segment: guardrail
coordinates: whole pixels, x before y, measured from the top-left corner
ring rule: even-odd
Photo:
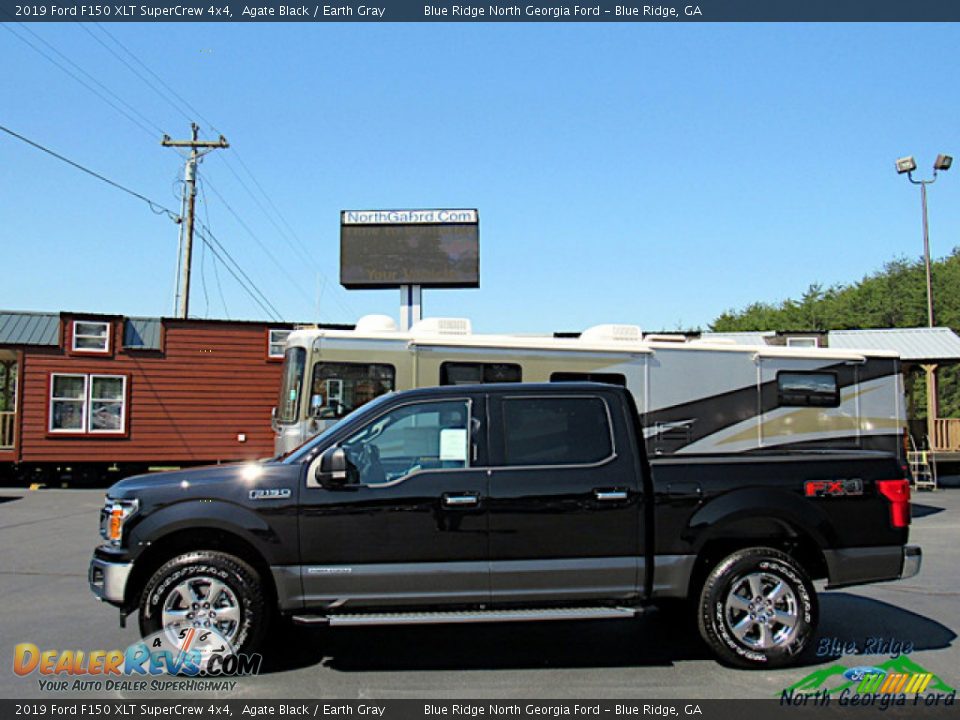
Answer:
[[[960,452],[960,419],[954,418],[939,418],[934,421],[934,436],[932,440],[932,449],[936,452]]]
[[[9,449],[13,448],[14,440],[15,424],[16,412],[8,411],[10,412],[0,412],[0,449]]]

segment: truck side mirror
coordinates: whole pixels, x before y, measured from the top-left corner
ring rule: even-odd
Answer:
[[[271,410],[271,429],[278,432],[277,411],[277,407],[273,407]]]
[[[315,477],[319,484],[328,488],[341,488],[347,481],[346,465],[346,455],[343,447],[335,446],[324,451],[317,466]]]

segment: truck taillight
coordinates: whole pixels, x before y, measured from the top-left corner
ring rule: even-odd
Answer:
[[[896,480],[883,480],[877,481],[877,488],[880,494],[890,502],[890,515],[891,525],[895,528],[904,528],[910,525],[910,487],[908,479],[898,479]]]

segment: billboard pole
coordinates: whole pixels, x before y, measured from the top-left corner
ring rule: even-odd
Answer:
[[[420,285],[400,285],[400,329],[403,331],[409,330],[415,323],[420,321],[422,317],[422,290]]]

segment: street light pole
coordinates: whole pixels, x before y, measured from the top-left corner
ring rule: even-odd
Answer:
[[[898,159],[896,165],[898,174],[906,174],[912,184],[919,185],[921,190],[922,222],[927,302],[928,327],[934,328],[934,315],[927,203],[927,185],[933,184],[938,176],[938,171],[947,171],[952,164],[952,157],[941,153],[935,160],[932,179],[919,181],[912,176],[917,167],[914,158],[910,156]],[[923,364],[926,377],[927,401],[927,421],[928,443],[932,450],[936,450],[936,421],[939,416],[939,409],[936,370],[937,364]]]

